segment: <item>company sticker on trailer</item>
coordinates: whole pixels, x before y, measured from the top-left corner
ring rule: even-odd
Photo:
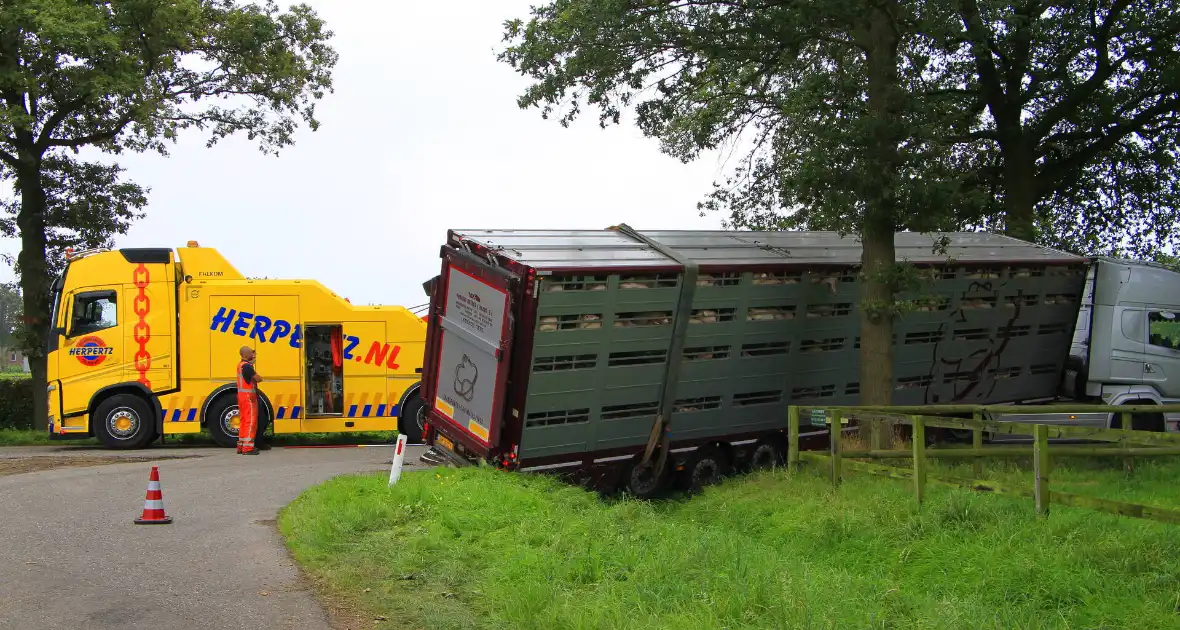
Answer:
[[[444,315],[444,333],[442,337],[435,408],[485,442],[489,441],[495,401],[495,387],[499,360],[496,353],[499,349],[508,299],[506,293],[471,276],[452,266],[448,278],[448,292]]]

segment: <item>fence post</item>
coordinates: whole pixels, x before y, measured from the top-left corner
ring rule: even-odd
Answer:
[[[983,430],[979,428],[974,428],[972,434],[972,446],[973,450],[982,450],[983,446]],[[983,475],[983,461],[982,457],[973,457],[973,471],[974,479],[981,479]],[[983,413],[979,411],[973,412],[973,419],[978,422],[982,422],[983,418]]]
[[[912,429],[913,467],[914,471],[915,493],[919,505],[923,504],[926,482],[926,473],[927,465],[925,454],[925,426],[922,417],[916,415],[911,417]]]
[[[788,468],[793,471],[798,470],[799,460],[799,444],[800,422],[800,408],[794,404],[788,407],[788,451],[787,458]]]
[[[842,412],[839,410],[832,410],[830,418],[830,438],[831,470],[832,482],[834,486],[839,486],[841,478],[841,460]]]
[[[1048,426],[1043,424],[1036,424],[1034,430],[1034,484],[1036,511],[1039,516],[1049,516],[1049,487],[1051,466],[1048,450]]]
[[[869,420],[870,424],[870,450],[882,450],[884,449],[882,437],[882,424],[878,418],[874,417]]]
[[[1129,434],[1133,429],[1133,414],[1126,412],[1120,413],[1122,429]],[[1124,470],[1126,475],[1131,475],[1134,470],[1134,457],[1126,457],[1124,460]],[[1127,438],[1122,441],[1123,448],[1129,448],[1133,445]]]

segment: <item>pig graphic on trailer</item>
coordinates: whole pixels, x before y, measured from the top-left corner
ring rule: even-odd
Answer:
[[[463,399],[468,402],[472,401],[474,397],[474,387],[478,377],[478,368],[467,354],[463,354],[461,362],[457,364],[455,369],[454,392]]]

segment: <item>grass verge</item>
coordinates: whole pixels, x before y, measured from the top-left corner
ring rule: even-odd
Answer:
[[[1050,519],[1035,518],[1031,501],[931,486],[926,504],[919,510],[907,483],[854,474],[835,492],[818,471],[773,472],[732,479],[691,500],[654,503],[609,500],[545,477],[472,469],[440,469],[406,474],[391,490],[382,475],[340,477],[308,490],[280,513],[279,525],[295,558],[332,599],[350,601],[380,628],[612,629],[641,628],[1177,628],[1177,595],[1180,590],[1180,543],[1174,527],[1056,506]],[[1180,460],[1140,460],[1135,476],[1107,490],[1176,507]],[[1121,461],[1070,468],[1066,461],[1055,472],[1054,483],[1093,490],[1121,476]],[[1027,472],[1008,464],[996,474],[1028,480]]]
[[[34,446],[54,444],[87,445],[95,446],[99,444],[96,439],[92,438],[81,440],[71,440],[67,442],[51,442],[46,432],[29,429],[0,428],[0,447],[23,446]]]

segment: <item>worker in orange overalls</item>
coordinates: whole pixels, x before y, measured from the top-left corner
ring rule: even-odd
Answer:
[[[240,418],[239,435],[237,446],[237,453],[248,455],[258,455],[258,450],[255,446],[255,437],[259,410],[258,405],[257,384],[263,380],[257,373],[253,364],[255,357],[254,350],[248,346],[243,346],[240,350],[241,360],[237,368],[237,393]]]

